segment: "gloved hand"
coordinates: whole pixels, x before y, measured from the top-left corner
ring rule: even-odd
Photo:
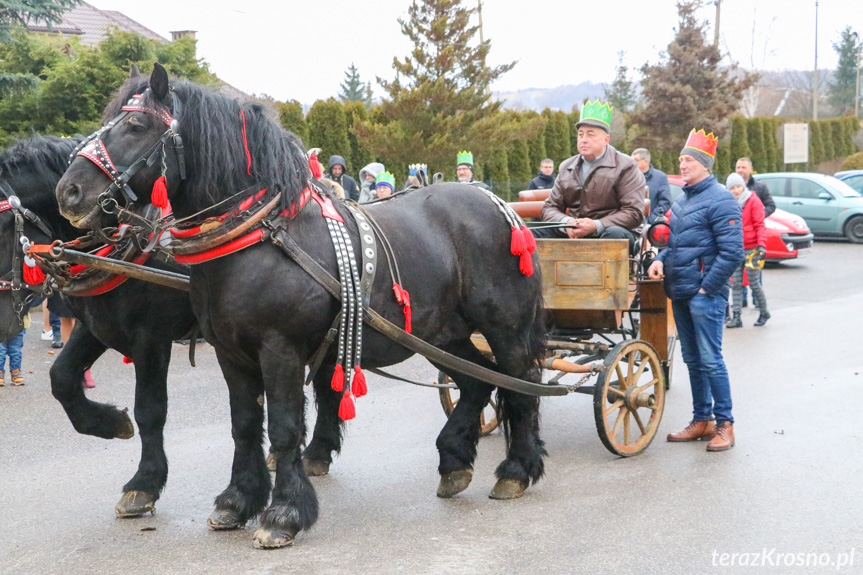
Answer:
[[[763,246],[758,246],[746,256],[744,264],[747,268],[754,270],[760,270],[764,268],[766,256],[766,248]]]

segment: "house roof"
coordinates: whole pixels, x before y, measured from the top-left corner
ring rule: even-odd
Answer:
[[[46,21],[37,21],[27,26],[30,30],[36,32],[57,32],[77,36],[82,45],[95,46],[104,39],[112,28],[116,28],[122,31],[133,32],[159,42],[168,42],[168,40],[155,32],[117,11],[100,10],[85,2],[79,4],[62,15],[62,22],[49,27]]]

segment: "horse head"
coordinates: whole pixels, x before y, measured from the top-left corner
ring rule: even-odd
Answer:
[[[27,280],[36,281],[25,270],[26,266],[39,275],[25,251],[27,244],[48,244],[57,239],[74,237],[74,229],[60,216],[53,191],[65,168],[68,155],[81,138],[62,138],[50,136],[36,136],[20,141],[0,153],[0,342],[12,338],[23,329],[22,318],[41,292],[41,284],[29,284]]]
[[[157,63],[148,80],[131,77],[106,110],[105,117],[112,118],[74,154],[69,168],[57,187],[56,194],[63,215],[79,228],[102,228],[115,218],[116,207],[161,202],[166,197],[178,218],[193,214],[251,187],[283,193],[282,201],[287,204],[301,193],[309,174],[302,145],[297,137],[283,130],[271,113],[261,103],[236,101],[208,88],[181,81],[170,82],[164,68]]]

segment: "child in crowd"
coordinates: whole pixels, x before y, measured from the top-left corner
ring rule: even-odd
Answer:
[[[22,352],[23,344],[23,337],[30,325],[29,313],[23,318],[24,329],[18,334],[12,338],[4,342],[0,343],[0,386],[5,386],[5,374],[6,358],[9,357],[9,362],[11,385],[18,386],[24,385],[25,381],[21,373]]]

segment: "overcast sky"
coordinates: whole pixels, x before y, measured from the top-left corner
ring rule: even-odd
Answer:
[[[392,58],[408,55],[411,45],[401,33],[397,19],[406,17],[411,0],[325,0],[319,1],[209,0],[89,0],[96,8],[120,11],[167,38],[172,30],[197,30],[198,53],[221,79],[248,93],[271,95],[279,100],[295,99],[305,104],[337,95],[346,69],[354,62],[363,80],[392,79]],[[485,37],[492,40],[491,65],[517,60],[516,67],[493,86],[494,91],[510,91],[527,88],[547,88],[586,81],[607,83],[613,79],[619,51],[625,51],[624,63],[635,70],[646,62],[655,63],[673,37],[677,20],[674,0],[618,0],[614,2],[567,0],[484,0],[482,14]],[[814,64],[815,34],[815,0],[722,0],[720,42],[724,54],[745,67],[763,69],[811,69]],[[846,25],[863,32],[863,9],[859,0],[820,0],[818,15],[818,68],[834,68],[838,59],[832,45]],[[701,18],[714,24],[715,7],[712,1],[701,11]]]

